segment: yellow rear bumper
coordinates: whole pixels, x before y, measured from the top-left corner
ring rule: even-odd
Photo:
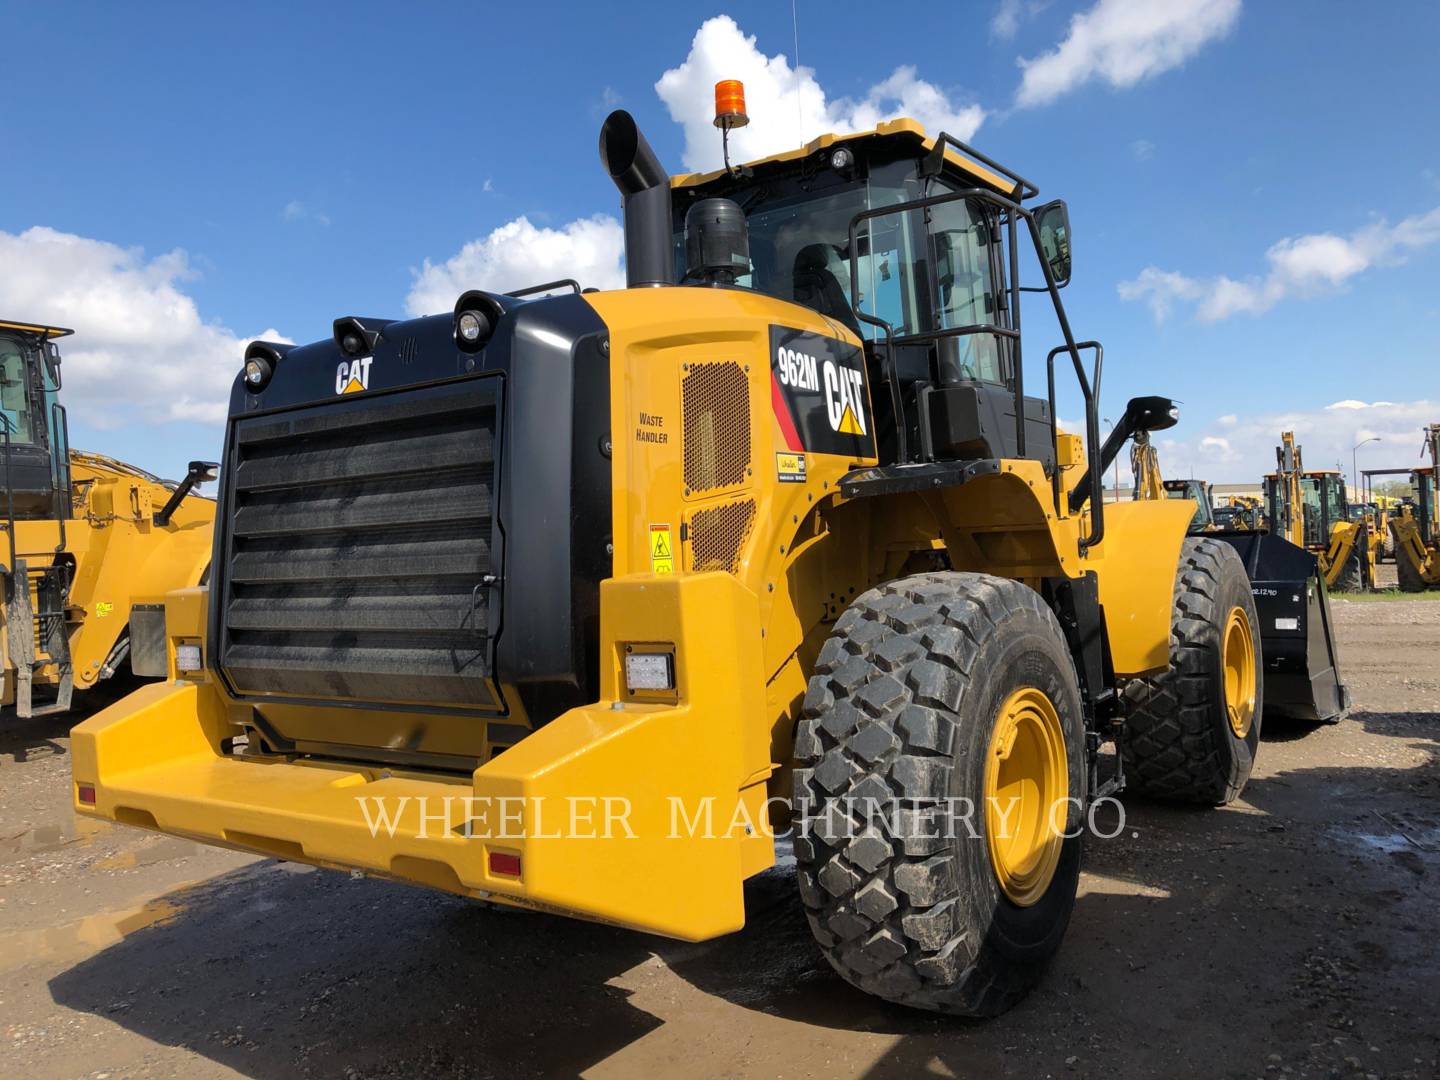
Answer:
[[[223,753],[221,741],[233,734],[221,694],[211,683],[150,685],[76,727],[72,743],[76,811],[222,845],[327,867],[354,869],[496,901],[566,913],[689,940],[709,938],[743,926],[742,880],[774,861],[763,808],[770,769],[763,734],[763,680],[760,667],[755,599],[726,575],[628,579],[606,583],[601,599],[606,642],[674,641],[680,693],[676,704],[641,703],[616,695],[619,652],[601,671],[607,699],[557,717],[464,778],[369,766],[240,756]],[[715,626],[737,626],[737,634],[717,635]]]

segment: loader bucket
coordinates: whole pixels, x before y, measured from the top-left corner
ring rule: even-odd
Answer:
[[[1334,723],[1343,719],[1350,709],[1350,695],[1341,678],[1329,599],[1315,555],[1277,535],[1254,531],[1211,534],[1235,547],[1249,575],[1261,632],[1264,673],[1264,714],[1314,723]]]

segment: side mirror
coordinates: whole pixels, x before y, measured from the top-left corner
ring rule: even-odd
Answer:
[[[60,371],[61,357],[58,346],[52,342],[46,342],[44,346],[43,355],[46,371],[52,385],[52,389],[57,392],[61,387],[61,375]]]
[[[1071,279],[1072,261],[1068,208],[1064,200],[1057,200],[1039,207],[1033,215],[1039,235],[1041,248],[1057,287],[1064,287]]]

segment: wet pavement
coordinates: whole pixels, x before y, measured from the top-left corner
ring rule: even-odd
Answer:
[[[748,883],[746,929],[696,946],[203,847],[181,839],[78,819],[69,811],[67,723],[47,719],[0,728],[0,1075],[47,1077],[196,1076],[899,1076],[1437,1076],[1440,951],[1440,600],[1334,604],[1357,712],[1343,725],[1309,732],[1270,725],[1243,801],[1222,811],[1190,811],[1127,800],[1126,828],[1113,840],[1092,842],[1077,908],[1059,958],[1039,988],[1010,1014],[990,1022],[958,1021],[905,1011],[863,996],[833,975],[813,946],[784,864]]]

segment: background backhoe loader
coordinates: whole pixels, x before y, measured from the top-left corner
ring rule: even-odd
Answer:
[[[1417,592],[1440,587],[1440,509],[1437,505],[1437,479],[1440,475],[1440,423],[1427,426],[1423,453],[1430,457],[1431,465],[1411,472],[1410,480],[1414,494],[1411,502],[1402,505],[1390,515],[1389,521],[1393,539],[1399,586],[1403,591]]]
[[[1301,448],[1295,443],[1293,432],[1283,432],[1281,445],[1276,449],[1277,469],[1264,477],[1267,510],[1271,531],[1316,554],[1327,587],[1339,591],[1363,591],[1375,588],[1378,549],[1371,537],[1368,519],[1352,519],[1344,478],[1337,470],[1304,471]]]
[[[21,718],[69,709],[74,691],[86,691],[123,669],[137,676],[162,677],[166,671],[163,598],[169,590],[199,583],[209,560],[215,504],[188,494],[195,483],[213,477],[209,463],[192,463],[186,479],[176,486],[119,461],[69,448],[64,407],[60,404],[61,358],[56,342],[70,330],[37,324],[0,320],[0,515],[0,582],[4,591],[3,625],[0,629],[0,657],[3,661],[3,703]]]
[[[872,994],[921,1008],[981,1016],[1007,1009],[1035,982],[1061,942],[1077,892],[1086,806],[1125,783],[1156,797],[1215,806],[1235,799],[1250,777],[1271,680],[1244,560],[1227,542],[1185,534],[1194,508],[1167,500],[1103,503],[1102,476],[1131,436],[1172,426],[1179,414],[1167,398],[1135,397],[1102,448],[1099,433],[1100,344],[1074,337],[1058,289],[1071,276],[1070,228],[1064,203],[1037,204],[1034,184],[950,137],[902,119],[710,174],[670,177],[625,111],[605,120],[599,152],[624,204],[628,288],[594,293],[569,282],[457,296],[452,314],[410,319],[339,317],[330,338],[302,346],[253,342],[231,395],[210,585],[167,599],[173,680],[146,687],[76,728],[71,746],[77,811],[269,855],[412,881],[460,894],[699,941],[744,924],[743,880],[774,864],[768,814],[793,828],[799,893],[819,948],[843,977]],[[1019,331],[1023,286],[1038,289],[1061,338],[1032,348]],[[1088,439],[1057,430],[1056,377],[1079,390]],[[724,132],[747,121],[739,84],[719,84],[716,122]]]

